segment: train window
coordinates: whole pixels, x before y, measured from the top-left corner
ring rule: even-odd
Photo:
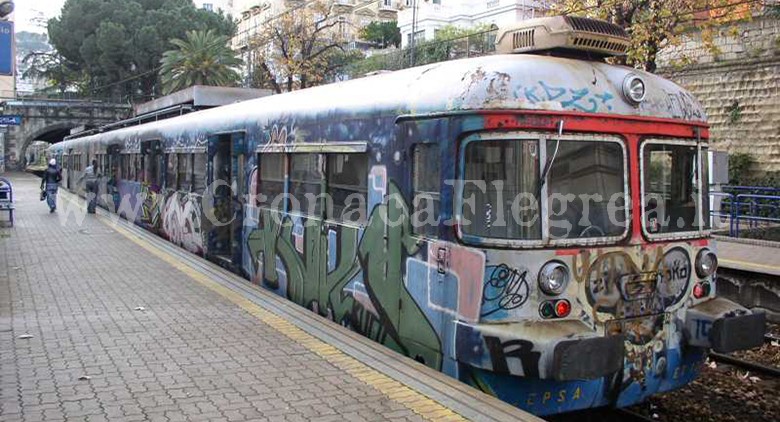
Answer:
[[[322,204],[321,204],[324,175],[322,171],[322,163],[320,154],[290,154],[290,170],[289,174],[290,182],[290,210],[314,216],[322,216]]]
[[[284,192],[285,162],[285,154],[279,153],[261,153],[258,158],[259,166],[259,174],[257,198],[257,205],[262,206],[269,207],[273,206],[281,211],[284,207],[285,201],[282,200],[281,196]]]
[[[644,196],[643,200],[645,229],[650,233],[654,234],[699,231],[699,200],[700,178],[705,180],[699,172],[699,157],[696,145],[666,144],[647,144],[642,147]]]
[[[626,213],[614,212],[615,209],[624,210],[626,204],[624,152],[620,143],[605,141],[555,140],[547,139],[547,157],[555,156],[548,173],[548,187],[549,232],[552,239],[565,239],[610,237],[622,235],[626,229]]]
[[[193,154],[178,154],[177,163],[177,171],[178,189],[188,193],[192,187],[192,166]]]
[[[436,236],[439,222],[440,200],[440,157],[438,144],[417,144],[413,151],[413,167],[412,171],[413,183],[413,210],[412,223],[414,233],[431,236]]]
[[[470,142],[465,149],[462,216],[460,225],[463,235],[504,239],[539,240],[542,236],[538,185],[540,176],[539,163],[539,144],[537,140],[491,140]]]
[[[192,168],[193,172],[192,185],[192,191],[198,194],[203,194],[206,188],[207,182],[207,162],[208,158],[206,153],[195,153],[193,156],[193,161]]]
[[[165,161],[166,163],[166,173],[165,184],[167,189],[179,190],[178,171],[178,154],[172,153],[166,155]]]
[[[368,156],[365,152],[357,154],[327,154],[327,193],[331,203],[328,209],[328,218],[341,222],[349,222],[362,224],[367,221],[367,207],[366,202],[368,170]]]

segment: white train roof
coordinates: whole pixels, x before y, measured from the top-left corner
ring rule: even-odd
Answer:
[[[201,134],[223,132],[286,119],[346,118],[350,115],[377,113],[386,114],[419,114],[455,112],[473,110],[538,110],[567,111],[671,119],[693,122],[706,122],[706,116],[702,107],[690,93],[669,80],[643,71],[604,63],[538,55],[515,54],[488,56],[444,62],[246,101],[160,121],[71,140],[66,143],[90,140],[108,136],[112,139],[143,139],[145,134],[170,138],[179,138],[197,133]],[[646,93],[644,101],[637,105],[627,100],[623,93],[624,80],[631,74],[641,77],[645,83]]]

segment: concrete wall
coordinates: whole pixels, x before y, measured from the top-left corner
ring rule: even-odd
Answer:
[[[658,57],[659,73],[673,80],[693,92],[707,112],[711,126],[711,136],[716,148],[730,153],[741,152],[752,153],[757,165],[751,170],[754,176],[760,176],[768,172],[780,172],[780,19],[758,16],[751,21],[721,28],[716,33],[713,41],[720,51],[714,54],[702,45],[701,33],[692,33],[685,37],[680,45],[665,49]]]

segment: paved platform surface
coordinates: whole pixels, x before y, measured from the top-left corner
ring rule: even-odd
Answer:
[[[780,276],[780,247],[777,246],[777,242],[770,242],[746,239],[734,239],[722,236],[717,236],[716,241],[719,263],[721,267],[776,276]]]
[[[87,216],[61,192],[57,214],[38,201],[38,179],[28,175],[12,174],[17,202],[16,226],[0,229],[0,421],[68,420],[109,421],[251,420],[302,421],[537,420],[527,414],[386,349],[267,292],[257,288],[220,269],[122,222],[111,226],[109,216]]]

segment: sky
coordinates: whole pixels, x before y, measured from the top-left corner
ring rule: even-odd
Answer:
[[[60,11],[66,0],[14,0],[15,8],[14,14],[15,30],[17,32],[25,31],[43,33],[47,32],[45,26],[38,25],[45,25],[45,21],[60,14]],[[34,19],[44,17],[44,22],[36,23]]]

